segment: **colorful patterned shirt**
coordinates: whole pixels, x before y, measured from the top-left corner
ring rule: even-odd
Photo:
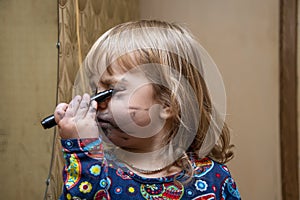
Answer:
[[[114,161],[110,161],[105,155],[100,140],[96,139],[87,141],[87,140],[72,139],[70,140],[61,140],[66,164],[63,173],[64,184],[63,193],[60,198],[61,200],[68,199],[104,199],[121,200],[125,199],[138,200],[174,200],[181,199],[204,200],[235,200],[241,198],[236,185],[230,174],[228,168],[224,165],[214,161],[209,158],[197,159],[197,157],[191,154],[190,159],[194,168],[194,177],[185,184],[186,177],[183,171],[175,175],[159,178],[148,178],[142,177],[132,172],[124,165],[118,164]],[[174,182],[175,177],[178,181]],[[96,154],[90,153],[97,152]]]

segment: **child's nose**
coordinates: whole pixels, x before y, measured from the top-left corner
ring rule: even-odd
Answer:
[[[108,103],[109,105],[110,98],[107,99],[102,102],[98,103],[98,109],[103,110],[107,109],[108,107]]]

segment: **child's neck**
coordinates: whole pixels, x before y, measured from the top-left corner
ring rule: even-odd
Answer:
[[[172,156],[165,155],[167,153],[160,150],[144,153],[131,152],[125,151],[121,149],[118,149],[115,153],[118,159],[126,165],[131,171],[140,176],[148,178],[158,178],[173,175],[181,171],[182,169],[175,165],[174,161],[168,159]]]
[[[138,175],[142,177],[149,178],[159,178],[174,175],[180,172],[181,172],[182,169],[177,166],[173,165],[170,165],[165,167],[161,169],[157,169],[152,171],[149,171],[145,172],[145,171],[140,169],[136,167],[134,167],[127,165],[128,168],[133,172]]]

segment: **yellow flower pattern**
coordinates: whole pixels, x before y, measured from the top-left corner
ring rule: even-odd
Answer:
[[[81,183],[79,187],[79,191],[83,193],[88,193],[92,190],[92,186],[91,183],[90,183],[86,181],[85,181]]]

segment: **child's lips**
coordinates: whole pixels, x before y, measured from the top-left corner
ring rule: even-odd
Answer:
[[[114,125],[114,122],[111,121],[107,119],[99,118],[98,117],[98,122],[104,133],[108,138],[114,137],[115,138],[120,138],[124,140],[126,140],[128,137],[128,135],[121,130],[117,125]]]
[[[107,129],[113,130],[112,129],[120,130],[121,132],[121,130],[118,126],[114,121],[112,118],[108,118],[98,117],[98,122],[101,128],[108,130]]]
[[[99,124],[101,128],[106,129],[111,128],[112,127],[110,123],[108,122],[106,122],[100,121]]]

